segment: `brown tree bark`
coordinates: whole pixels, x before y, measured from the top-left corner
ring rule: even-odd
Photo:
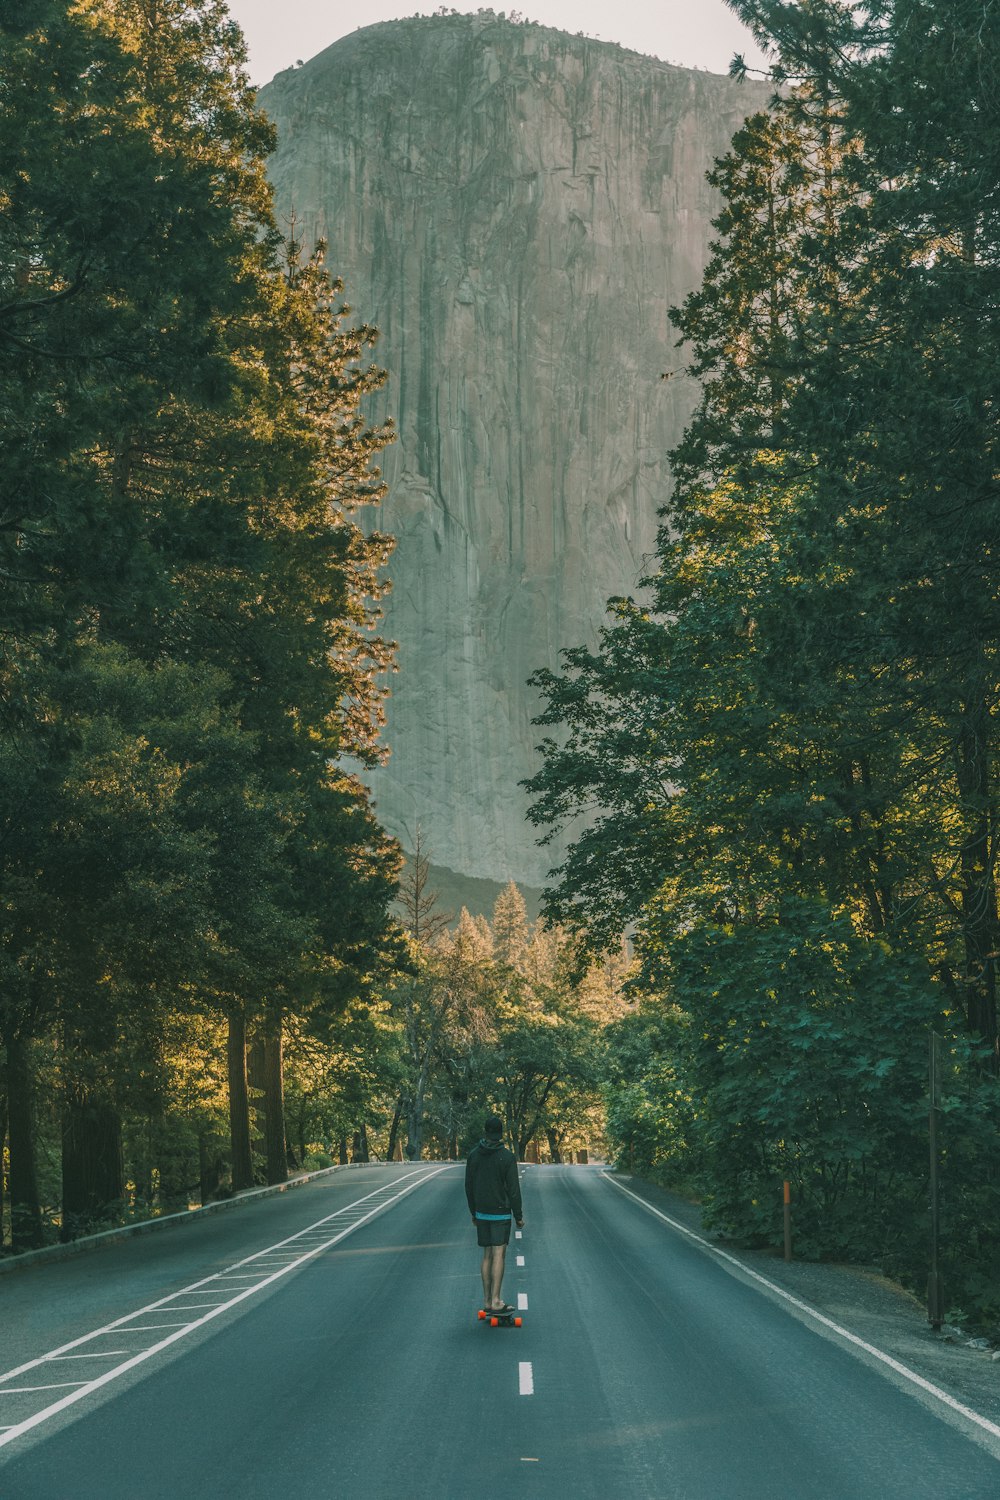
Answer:
[[[39,1248],[43,1243],[43,1234],[35,1151],[33,1081],[25,1042],[20,1039],[7,1037],[7,1097],[10,1163],[8,1185],[11,1206],[12,1248],[17,1251]]]
[[[219,1154],[214,1137],[208,1132],[201,1132],[198,1138],[200,1203],[204,1205],[213,1200],[219,1188],[222,1168],[222,1160]]]
[[[991,822],[991,769],[989,749],[989,714],[984,697],[965,708],[958,748],[956,773],[962,800],[969,816],[969,829],[961,851],[961,917],[965,964],[964,982],[968,1030],[989,1049],[992,1070],[999,1071],[996,978],[996,958],[1000,936],[994,863],[996,831]]]
[[[227,1055],[232,1181],[233,1191],[241,1191],[253,1186],[253,1179],[246,1055],[246,1024],[243,1014],[234,1008],[228,1018]]]
[[[391,1124],[386,1155],[386,1161],[392,1161],[396,1159],[398,1147],[399,1128],[402,1119],[404,1104],[404,1098],[400,1094],[396,1104]]]
[[[60,1238],[67,1242],[87,1232],[120,1207],[124,1194],[124,1175],[121,1118],[115,1102],[77,1083],[71,1090],[64,1103],[62,1130],[62,1222]]]
[[[278,1011],[268,1017],[263,1034],[263,1073],[265,1128],[265,1147],[267,1180],[270,1185],[286,1181],[288,1175],[283,1086],[283,1042],[281,1013]]]

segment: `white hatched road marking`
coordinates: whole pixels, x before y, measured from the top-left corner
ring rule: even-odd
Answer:
[[[398,1180],[375,1190],[348,1207],[352,1214],[352,1222],[301,1253],[290,1247],[284,1264],[274,1268],[260,1281],[235,1293],[227,1302],[205,1309],[202,1316],[189,1322],[127,1327],[130,1319],[161,1309],[174,1311],[173,1300],[218,1279],[215,1275],[208,1277],[5,1373],[0,1376],[0,1394],[17,1391],[4,1383],[112,1330],[119,1333],[173,1328],[174,1332],[110,1370],[86,1382],[64,1382],[59,1388],[69,1385],[76,1387],[68,1394],[19,1423],[0,1431],[0,1448],[94,1391],[99,1389],[226,1311],[253,1296],[256,1291],[271,1284],[341,1240],[423,1183],[448,1170],[447,1165],[410,1179],[404,1187],[357,1217],[353,1217],[360,1205],[386,1194],[397,1185]],[[322,1225],[345,1217],[347,1210],[341,1209],[274,1246],[235,1264],[241,1266],[272,1258],[285,1246],[291,1247]],[[24,1387],[24,1391],[58,1388],[53,1387]]]
[[[601,1176],[644,1208],[721,1260],[738,1268],[741,1273],[757,1282],[812,1319],[868,1354],[993,1436],[1000,1438],[1000,1427],[963,1404],[905,1365],[835,1322],[746,1265],[737,1258],[716,1246],[659,1210],[603,1171]]]
[[[86,1381],[72,1381],[25,1387],[5,1387],[0,1390],[0,1396],[11,1394],[15,1394],[83,1386],[90,1383]]]
[[[83,1359],[101,1359],[131,1353],[126,1350],[107,1350],[97,1353],[72,1354],[60,1355],[51,1355],[47,1357],[50,1362]]]
[[[534,1394],[532,1362],[520,1362],[518,1367],[519,1371],[519,1393],[521,1396]]]
[[[120,1326],[120,1331],[125,1333],[163,1330],[169,1328],[186,1328],[192,1325],[186,1322],[169,1322],[155,1325],[136,1325],[132,1327]],[[91,1337],[95,1337],[113,1331],[119,1331],[119,1325],[113,1325],[109,1328],[96,1331]],[[51,1354],[45,1358],[54,1358]],[[9,1378],[5,1376],[0,1379]],[[137,1316],[137,1313],[130,1316]]]

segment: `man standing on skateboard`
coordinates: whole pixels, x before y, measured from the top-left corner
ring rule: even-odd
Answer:
[[[492,1115],[486,1119],[484,1136],[468,1157],[466,1167],[466,1196],[483,1255],[481,1269],[484,1294],[483,1308],[488,1311],[506,1312],[511,1310],[501,1297],[506,1248],[509,1241],[512,1213],[519,1229],[523,1226],[522,1203],[516,1156],[502,1144],[503,1123],[498,1116]]]

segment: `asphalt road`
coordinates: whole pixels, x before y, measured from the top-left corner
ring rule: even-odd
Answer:
[[[999,1500],[1000,1448],[997,1438],[804,1316],[649,1212],[593,1168],[529,1168],[524,1175],[526,1230],[510,1247],[505,1294],[525,1304],[521,1329],[489,1328],[478,1321],[478,1255],[463,1201],[461,1168],[430,1165],[347,1173],[177,1232],[164,1232],[79,1261],[28,1270],[0,1280],[0,1500],[396,1500],[467,1500],[510,1489],[555,1500]]]

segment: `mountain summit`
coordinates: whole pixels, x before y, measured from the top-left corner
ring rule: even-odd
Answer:
[[[390,495],[377,524],[398,536],[385,632],[400,643],[387,731],[391,760],[371,776],[380,817],[408,848],[418,823],[434,860],[461,875],[538,886],[560,852],[536,848],[518,781],[536,770],[536,699],[525,680],[537,666],[555,666],[562,648],[595,641],[608,596],[634,591],[654,546],[657,508],[669,497],[668,450],[680,436],[696,394],[690,379],[662,382],[660,374],[680,364],[667,311],[699,284],[717,203],[704,175],[748,113],[765,106],[770,89],[671,65],[608,44],[481,12],[384,23],[360,30],[262,89],[259,100],[278,126],[279,145],[271,167],[279,210],[308,242],[322,236],[356,317],[381,329],[377,358],[391,373],[383,401],[398,421],[399,441],[385,456]]]

